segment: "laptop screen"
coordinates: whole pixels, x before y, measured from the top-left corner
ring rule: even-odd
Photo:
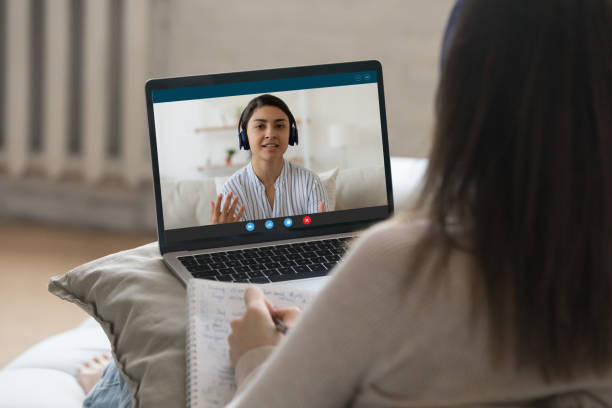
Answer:
[[[360,62],[182,78],[150,80],[146,88],[161,249],[219,247],[244,243],[268,241],[353,231],[389,216],[393,208],[390,181],[389,162],[381,67],[377,61]]]

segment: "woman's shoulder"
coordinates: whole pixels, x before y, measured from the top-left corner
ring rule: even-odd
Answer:
[[[349,248],[343,260],[332,273],[332,277],[325,292],[327,297],[338,299],[349,308],[380,316],[386,316],[385,321],[400,324],[394,320],[397,312],[428,299],[433,276],[427,268],[412,267],[412,259],[420,239],[427,230],[428,222],[420,220],[409,221],[393,218],[370,228],[349,244]]]
[[[376,271],[377,279],[381,279],[389,282],[391,286],[410,280],[429,281],[433,276],[442,276],[440,268],[445,269],[450,268],[458,272],[471,269],[470,257],[467,252],[451,250],[446,259],[443,245],[430,237],[431,223],[428,219],[407,218],[399,216],[395,216],[388,220],[377,224],[364,231],[350,244],[344,260],[349,261],[355,268],[364,270],[363,274],[371,276],[372,271]],[[446,262],[435,262],[445,258]],[[462,275],[457,272],[456,276]]]
[[[392,276],[401,274],[407,267],[413,250],[426,230],[428,224],[423,221],[406,221],[394,217],[386,221],[381,222],[361,232],[358,236],[349,242],[347,251],[345,255],[343,264],[349,265],[351,270],[350,274],[360,274],[355,270],[360,270],[371,278],[372,270],[376,271],[377,276],[385,275],[387,279],[393,279]]]
[[[395,216],[387,220],[376,224],[363,232],[354,242],[355,246],[372,248],[374,250],[385,252],[392,252],[397,253],[398,250],[406,250],[416,245],[424,235],[430,226],[430,222],[425,219],[403,219],[397,216]]]
[[[286,163],[291,174],[300,176],[301,177],[311,178],[314,179],[319,180],[318,174],[311,170],[294,163],[286,159],[285,163]]]
[[[249,167],[251,166],[250,162],[236,171],[228,178],[227,178],[223,184],[225,188],[226,187],[237,183],[241,185],[247,180],[249,171]]]

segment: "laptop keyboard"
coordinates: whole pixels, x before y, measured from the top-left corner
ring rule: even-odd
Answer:
[[[179,261],[188,269],[195,278],[232,282],[265,283],[324,276],[339,262],[346,249],[346,242],[352,238],[335,238],[324,240],[271,246],[179,257]]]

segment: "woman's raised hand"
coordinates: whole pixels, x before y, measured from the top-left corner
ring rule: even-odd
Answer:
[[[232,201],[233,192],[228,192],[225,202],[221,209],[221,204],[223,196],[222,193],[218,195],[216,203],[212,201],[210,202],[211,206],[210,219],[212,224],[218,224],[236,222],[240,220],[246,208],[247,207],[243,204],[236,215],[235,212],[239,197],[236,195]]]

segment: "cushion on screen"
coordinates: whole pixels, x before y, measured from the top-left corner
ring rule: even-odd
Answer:
[[[213,179],[204,179],[200,180],[161,180],[160,182],[165,228],[170,229],[207,225],[210,223],[210,206],[209,202],[216,196],[215,184]]]

